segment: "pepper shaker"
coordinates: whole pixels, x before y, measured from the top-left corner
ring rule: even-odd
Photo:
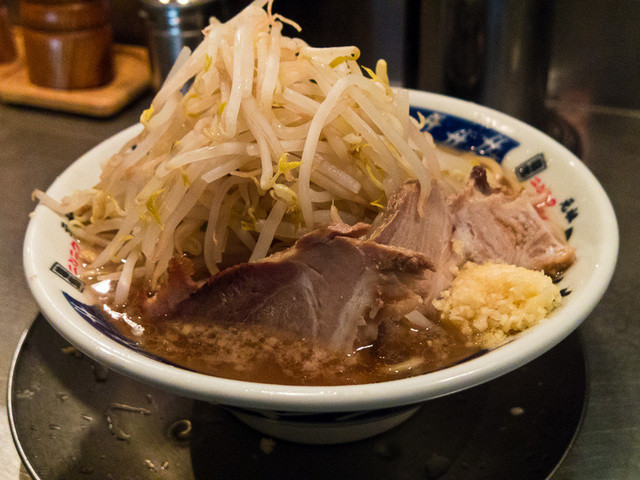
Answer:
[[[0,63],[12,62],[17,56],[15,44],[13,42],[13,36],[11,32],[11,26],[9,23],[9,16],[7,12],[7,7],[0,5]]]
[[[22,25],[29,79],[33,83],[40,86],[59,89],[73,89],[98,87],[107,83],[113,78],[112,47],[112,33],[109,21],[109,0],[21,0],[19,11]]]

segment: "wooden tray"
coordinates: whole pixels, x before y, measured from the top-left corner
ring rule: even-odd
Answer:
[[[114,78],[108,85],[99,88],[70,90],[59,90],[36,86],[29,81],[25,59],[21,30],[17,27],[13,32],[19,56],[14,62],[0,65],[0,100],[7,103],[26,105],[99,117],[105,117],[115,114],[148,89],[150,81],[150,69],[147,51],[145,47],[115,44],[113,48]]]

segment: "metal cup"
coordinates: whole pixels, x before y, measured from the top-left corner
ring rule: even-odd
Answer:
[[[418,12],[408,12],[414,24],[409,26],[409,51],[414,53],[407,63],[406,77],[408,86],[447,94],[486,105],[540,127],[544,121],[544,104],[549,64],[553,14],[553,0],[445,0],[441,2],[423,1],[410,3]]]
[[[141,8],[139,13],[143,20],[145,25],[152,75],[152,84],[155,89],[159,89],[183,47],[195,48],[203,39],[202,29],[208,25],[210,16],[214,15],[220,17],[226,16],[226,5],[224,1],[218,0],[139,0]]]

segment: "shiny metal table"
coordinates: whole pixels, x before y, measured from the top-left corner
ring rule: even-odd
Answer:
[[[636,172],[640,167],[640,114],[610,110],[569,108],[569,114],[576,120],[584,142],[584,161],[600,180],[612,199],[620,223],[621,247],[618,267],[610,287],[602,301],[580,329],[589,371],[589,398],[585,421],[574,445],[553,479],[640,479],[640,297],[640,197]],[[22,268],[22,244],[29,213],[34,206],[30,197],[33,188],[46,188],[64,168],[94,145],[137,121],[139,114],[151,99],[146,96],[112,119],[100,120],[26,108],[0,105],[0,191],[3,195],[0,210],[3,232],[0,244],[0,323],[2,330],[0,342],[0,388],[6,392],[6,380],[12,355],[22,332],[36,317],[38,309],[27,287]],[[3,392],[0,408],[0,480],[28,479],[12,442],[6,416],[6,400]]]

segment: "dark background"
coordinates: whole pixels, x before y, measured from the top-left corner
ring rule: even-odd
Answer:
[[[609,107],[640,110],[640,0],[558,0],[554,2],[550,65],[547,91],[550,101],[565,101]],[[378,58],[385,58],[389,65],[389,76],[397,83],[404,83],[409,62],[415,62],[416,58],[407,58],[411,47],[405,39],[417,36],[415,31],[408,32],[405,26],[414,22],[417,11],[422,3],[423,11],[441,8],[443,0],[325,0],[314,2],[302,0],[275,0],[274,10],[298,22],[304,28],[300,36],[313,46],[354,44],[362,50],[362,65],[373,66]],[[134,0],[110,0],[115,38],[117,42],[143,44],[145,40],[143,25],[137,15],[138,3]],[[249,2],[242,0],[221,0],[213,2],[212,12],[223,17],[237,12]],[[18,24],[17,5],[19,0],[5,0],[13,22]],[[292,35],[296,32],[290,28],[286,34]]]

